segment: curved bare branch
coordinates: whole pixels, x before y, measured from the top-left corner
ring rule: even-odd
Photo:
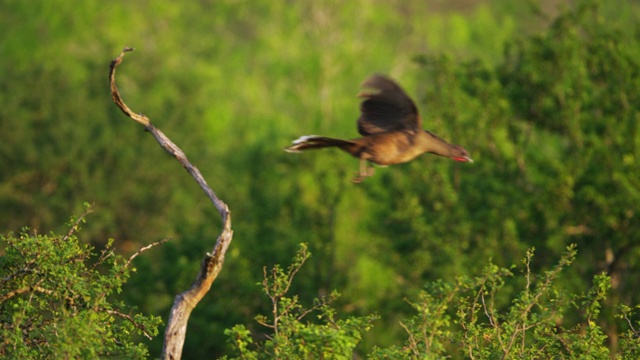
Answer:
[[[115,104],[129,117],[145,127],[154,137],[160,146],[177,159],[177,160],[197,182],[218,211],[222,220],[223,228],[216,241],[211,253],[206,253],[196,278],[189,289],[176,296],[169,318],[166,329],[162,354],[162,359],[180,359],[186,333],[187,323],[191,312],[208,291],[222,268],[226,252],[233,236],[230,211],[226,203],[219,199],[215,193],[208,185],[197,168],[190,163],[183,151],[158,129],[153,126],[149,118],[144,115],[135,113],[124,103],[115,84],[115,75],[117,66],[121,63],[125,54],[134,49],[126,47],[117,58],[111,62],[109,76],[112,98]]]

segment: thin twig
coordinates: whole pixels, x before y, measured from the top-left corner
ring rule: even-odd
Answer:
[[[292,269],[290,267],[289,272],[289,274],[286,288],[284,289],[284,293],[287,293],[293,281],[293,279],[297,273],[302,267],[308,258],[308,252],[305,250],[302,255],[304,257],[296,267]]]
[[[325,297],[322,297],[322,299],[321,303],[318,304],[313,306],[310,308],[304,311],[298,316],[296,318],[297,322],[301,320],[308,315],[308,314],[317,310],[328,303]]]
[[[67,234],[63,237],[62,241],[67,241],[69,237],[73,235],[78,228],[79,225],[84,219],[87,215],[93,212],[93,210],[91,207],[87,207],[85,212],[77,219],[71,227]]]
[[[150,340],[152,340],[152,336],[147,332],[145,327],[134,320],[130,315],[121,313],[121,312],[113,310],[106,310],[107,314],[114,315],[127,320],[132,323],[135,327],[141,330],[144,336],[148,338]]]
[[[410,347],[410,349],[416,357],[416,358],[420,358],[420,354],[417,348],[417,343],[414,338],[412,333],[405,325],[401,320],[400,322],[399,322],[401,326],[407,333],[409,337]]]
[[[634,327],[630,318],[625,314],[623,317],[627,322],[634,335],[634,336],[638,336],[638,332]]]
[[[482,303],[485,313],[488,318],[490,323],[496,332],[496,335],[501,348],[506,355],[507,351],[503,342],[499,324],[497,319],[493,313],[493,300],[491,303],[492,307],[490,312],[485,301],[484,292],[481,296]]]
[[[152,243],[146,246],[141,248],[133,254],[130,257],[123,267],[128,268],[133,259],[134,259],[138,256],[143,252],[148,250],[155,246],[162,244],[168,241],[168,239],[162,239],[162,240]]]

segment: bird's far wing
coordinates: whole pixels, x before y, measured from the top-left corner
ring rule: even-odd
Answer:
[[[381,75],[374,75],[363,82],[362,86],[374,91],[364,91],[357,96],[365,98],[360,107],[361,114],[358,120],[358,130],[361,135],[368,135],[383,132],[403,130],[416,130],[422,127],[416,106],[409,96],[404,92],[400,86],[390,79]]]

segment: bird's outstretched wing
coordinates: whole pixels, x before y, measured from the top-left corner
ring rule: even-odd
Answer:
[[[373,91],[364,91],[357,96],[365,98],[360,107],[361,114],[358,120],[358,130],[360,134],[367,135],[384,132],[404,130],[416,130],[421,129],[422,125],[416,106],[410,97],[404,92],[400,86],[390,79],[381,75],[374,75],[363,82],[362,86]]]

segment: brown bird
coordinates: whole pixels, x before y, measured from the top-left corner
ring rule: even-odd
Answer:
[[[373,75],[363,82],[362,86],[374,91],[365,91],[357,95],[365,99],[361,104],[360,109],[361,114],[357,122],[358,130],[362,137],[350,140],[346,140],[313,135],[300,137],[284,150],[288,152],[299,152],[304,150],[328,147],[336,147],[360,159],[360,170],[357,177],[352,180],[357,183],[365,177],[373,175],[375,169],[367,167],[366,161],[381,165],[389,165],[407,162],[426,152],[447,157],[460,162],[473,162],[466,150],[462,146],[450,144],[430,131],[422,130],[422,120],[412,99],[393,80],[381,75]]]

